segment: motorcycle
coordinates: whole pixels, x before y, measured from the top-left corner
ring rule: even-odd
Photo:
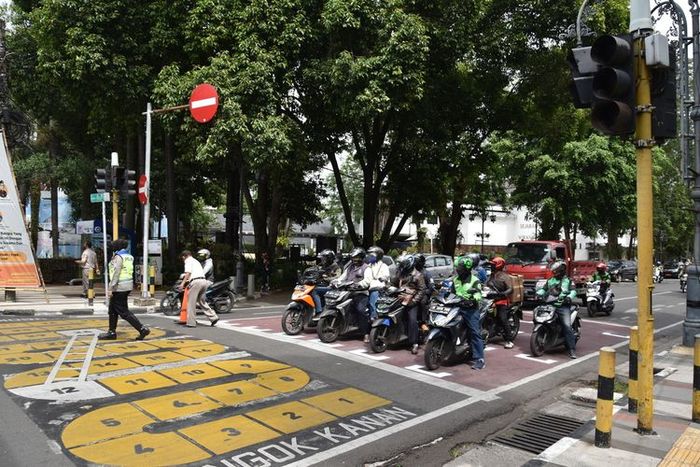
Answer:
[[[613,300],[614,294],[608,288],[605,293],[605,297],[601,291],[601,281],[587,282],[586,303],[589,317],[592,317],[599,312],[603,312],[609,316],[614,309],[614,304]]]
[[[680,276],[679,278],[680,282],[680,286],[681,292],[686,292],[687,290],[688,275],[687,272],[683,272]]]
[[[391,287],[381,295],[377,301],[377,313],[378,317],[373,321],[369,337],[371,350],[376,353],[381,353],[385,351],[388,345],[394,345],[406,339],[407,339],[407,323],[405,310],[408,308],[403,304],[402,289]]]
[[[536,357],[542,356],[545,351],[561,346],[565,344],[565,339],[562,327],[557,316],[556,307],[552,304],[558,299],[553,296],[549,296],[546,303],[536,307],[533,312],[533,317],[534,327],[531,335],[530,344],[531,354]],[[571,321],[576,343],[581,338],[581,321],[578,315],[578,305],[571,305]]]
[[[659,283],[663,281],[663,268],[661,267],[654,267],[653,272],[653,282],[655,283]]]
[[[357,287],[352,281],[347,281],[336,285],[336,288],[329,290],[325,296],[325,306],[322,312],[317,318],[318,322],[317,327],[317,333],[320,340],[325,343],[331,343],[335,341],[342,335],[346,335],[352,332],[358,331],[360,327],[357,319],[357,315],[352,309],[353,298],[358,295],[366,292],[366,289]]]
[[[500,336],[504,338],[503,331],[497,320],[495,300],[494,299],[496,292],[484,286],[482,294],[486,297],[480,307],[481,312],[480,315],[481,320],[482,336],[485,343],[490,339],[494,337]],[[522,318],[522,303],[514,303],[509,305],[507,318],[509,322],[513,339],[518,335],[520,327],[520,322]]]
[[[320,276],[322,271],[317,268],[309,268],[300,276],[291,297],[292,300],[287,307],[282,315],[281,324],[283,331],[289,335],[298,335],[306,327],[315,327],[318,321],[314,320],[315,310],[315,305],[312,294],[319,283]]]
[[[450,364],[470,359],[471,353],[468,336],[468,327],[460,312],[460,306],[463,302],[463,298],[452,293],[442,292],[430,302],[428,322],[430,329],[426,342],[424,353],[425,366],[430,370],[434,370],[445,364]],[[480,313],[484,313],[483,306]]]
[[[205,298],[208,305],[218,313],[230,313],[237,299],[233,276],[227,279],[213,283],[205,292]],[[171,288],[167,291],[165,296],[161,301],[160,307],[164,314],[170,316],[174,316],[179,314],[181,309],[182,299],[185,293],[180,288],[184,274],[181,274],[179,278]]]

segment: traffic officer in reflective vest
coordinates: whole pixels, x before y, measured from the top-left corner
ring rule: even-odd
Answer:
[[[98,336],[98,339],[105,340],[115,340],[117,337],[116,331],[119,315],[132,325],[139,333],[137,340],[143,340],[150,332],[149,328],[143,325],[128,308],[128,297],[133,287],[134,258],[126,249],[128,245],[127,241],[123,239],[117,239],[111,243],[114,254],[109,264],[109,281],[107,295],[109,298],[109,331]]]

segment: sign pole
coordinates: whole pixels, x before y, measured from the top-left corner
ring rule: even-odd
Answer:
[[[148,248],[150,217],[150,195],[149,191],[150,179],[151,151],[151,129],[152,107],[151,102],[147,103],[146,118],[145,164],[145,171],[146,183],[144,187],[146,201],[144,205],[143,218],[143,251],[142,278],[141,297],[145,299],[149,298],[148,287]]]

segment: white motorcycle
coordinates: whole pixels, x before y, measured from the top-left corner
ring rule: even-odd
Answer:
[[[613,300],[614,294],[608,284],[608,286],[603,295],[601,280],[587,283],[586,302],[589,317],[592,317],[602,312],[609,316],[612,312],[614,308],[614,304]]]
[[[663,268],[661,267],[654,267],[653,272],[653,282],[655,283],[659,283],[663,281]]]
[[[686,292],[687,290],[688,275],[687,272],[683,272],[680,276],[679,278],[680,282],[680,286],[681,292]]]

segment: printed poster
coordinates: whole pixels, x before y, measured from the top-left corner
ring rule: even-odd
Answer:
[[[31,248],[29,235],[24,220],[19,199],[19,195],[5,142],[5,136],[3,132],[0,144],[0,288],[40,288],[41,284],[35,259]]]

